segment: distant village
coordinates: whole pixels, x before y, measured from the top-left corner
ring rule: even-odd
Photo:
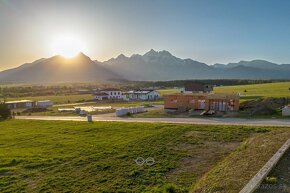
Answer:
[[[112,88],[85,90],[87,89],[76,90],[80,94],[91,94],[92,96],[91,102],[101,103],[110,102],[142,101],[156,101],[163,100],[164,104],[164,111],[168,113],[185,112],[190,112],[195,115],[212,115],[222,113],[234,113],[240,111],[240,93],[214,93],[213,91],[214,85],[197,83],[188,81],[189,82],[185,82],[184,87],[180,88],[176,88],[177,93],[162,95],[155,89],[141,89],[125,91],[120,89]],[[33,100],[20,100],[16,101],[11,101],[5,102],[10,110],[38,108],[48,108],[53,106],[53,102],[49,100],[31,101]],[[125,108],[116,111],[117,116],[123,115],[127,113],[135,113],[144,112],[144,108],[138,107],[140,109],[136,110]],[[76,111],[86,115],[85,111],[90,108],[80,107],[78,109],[74,108],[59,108],[59,112]],[[287,104],[282,110],[282,116],[290,116],[290,108]]]

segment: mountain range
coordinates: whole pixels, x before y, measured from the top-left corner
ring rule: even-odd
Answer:
[[[290,79],[290,64],[280,64],[280,65],[263,60],[241,61],[237,63],[219,64],[210,65],[190,59],[181,59],[172,55],[167,51],[156,51],[152,49],[143,55],[135,54],[128,58],[122,54],[117,57],[104,62],[94,61],[84,54],[80,52],[75,58],[67,59],[59,55],[44,59],[40,59],[33,62],[24,64],[18,67],[0,72],[0,82],[11,82],[15,83],[20,82],[49,82],[72,81],[76,82],[81,81],[107,80],[114,79],[137,80],[174,80],[197,79]]]

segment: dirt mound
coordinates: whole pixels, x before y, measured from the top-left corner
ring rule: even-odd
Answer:
[[[278,114],[278,113],[284,105],[285,106],[290,100],[290,98],[262,98],[254,100],[244,102],[240,104],[240,110],[245,112],[249,115],[273,115]]]

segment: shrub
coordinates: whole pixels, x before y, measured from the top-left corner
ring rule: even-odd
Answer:
[[[266,183],[271,184],[276,184],[277,180],[277,178],[272,176],[271,177],[267,176],[269,177],[266,177]]]
[[[0,103],[0,119],[7,119],[11,117],[11,112],[7,105],[4,103]]]

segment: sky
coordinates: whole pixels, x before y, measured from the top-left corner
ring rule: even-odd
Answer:
[[[74,39],[67,47],[72,47],[75,43],[87,55],[95,60],[104,61],[122,54],[129,56],[133,54],[144,54],[152,48],[156,50],[166,50],[181,58],[190,58],[207,64],[237,62],[243,60],[263,59],[278,63],[290,63],[290,1],[284,0],[162,0],[72,0],[0,0],[0,70],[15,67],[27,62],[32,62],[37,59],[50,57],[61,52],[59,43],[66,39]]]

